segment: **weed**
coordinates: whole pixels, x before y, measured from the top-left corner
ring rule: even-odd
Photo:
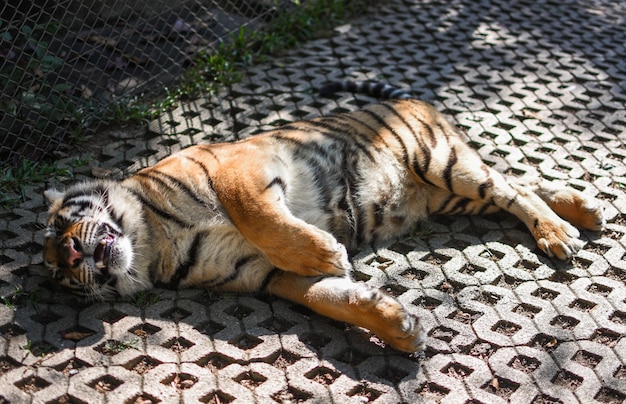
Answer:
[[[39,163],[35,163],[29,160],[23,160],[17,167],[7,166],[0,167],[0,207],[10,208],[25,198],[25,184],[41,183],[52,177],[73,177],[73,173],[70,169],[62,168],[55,164]]]
[[[141,309],[145,308],[156,303],[161,300],[161,295],[159,294],[147,291],[145,291],[137,294],[134,298],[134,305]]]

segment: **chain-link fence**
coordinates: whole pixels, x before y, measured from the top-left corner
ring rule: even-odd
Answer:
[[[110,103],[128,97],[160,90],[185,68],[201,50],[209,50],[243,25],[256,27],[275,13],[275,2],[271,0],[68,0],[58,1],[36,0],[9,0],[0,4],[0,87],[0,164],[15,164],[23,159],[38,160],[58,150],[59,146],[70,142],[72,137],[97,123]]]

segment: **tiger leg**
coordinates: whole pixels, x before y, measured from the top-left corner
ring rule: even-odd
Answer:
[[[536,193],[539,197],[547,203],[549,207],[561,217],[575,226],[579,228],[595,231],[602,230],[606,223],[602,207],[598,200],[570,187],[563,186],[553,182],[540,179],[522,177],[513,179],[509,178],[514,187],[520,187],[529,189]]]
[[[404,307],[395,299],[374,288],[363,282],[356,282],[347,277],[304,277],[294,273],[281,271],[272,278],[265,291],[305,306],[322,315],[361,327],[369,329],[386,343],[399,350],[407,352],[415,352],[423,349],[425,336],[418,318],[408,313]]]
[[[291,271],[305,276],[332,275],[342,275],[351,268],[346,249],[330,233],[309,224],[293,215],[286,205],[285,186],[280,178],[287,178],[288,174],[276,169],[276,163],[268,160],[266,154],[246,155],[246,161],[231,160],[232,168],[227,168],[221,177],[216,176],[213,185],[222,204],[226,209],[231,220],[246,239],[264,253],[274,266],[286,271]],[[251,164],[251,160],[260,166],[253,167],[242,174],[238,168]]]
[[[479,156],[459,139],[451,138],[449,147],[455,156],[462,156],[462,161],[441,159],[427,175],[433,184],[450,195],[442,199],[442,192],[435,192],[429,206],[434,206],[430,213],[475,213],[461,209],[457,212],[451,211],[452,202],[457,199],[456,203],[462,206],[465,202],[468,207],[479,205],[494,205],[517,216],[528,228],[537,242],[538,247],[548,255],[563,259],[567,259],[574,255],[585,244],[579,239],[580,233],[574,226],[559,216],[536,192],[539,188],[525,186],[504,176],[483,163]],[[561,202],[551,204],[564,212],[566,204]],[[553,193],[554,199],[559,193]]]

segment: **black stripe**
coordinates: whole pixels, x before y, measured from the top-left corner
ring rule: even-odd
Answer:
[[[213,148],[209,145],[204,144],[200,145],[196,145],[195,147],[208,153],[218,162],[220,161],[218,157],[212,149]]]
[[[198,254],[201,246],[201,242],[207,233],[197,233],[188,250],[186,259],[178,265],[175,271],[173,276],[170,278],[169,283],[171,287],[176,288],[180,285],[180,282],[186,278],[193,267],[196,263],[198,259]]]
[[[284,195],[285,193],[286,195],[286,185],[282,179],[283,178],[278,177],[276,177],[266,186],[265,190],[267,190],[271,188],[275,185],[278,185],[281,189]]]
[[[266,292],[269,285],[272,280],[279,274],[283,271],[275,267],[266,275],[266,276],[261,285],[259,289],[259,292]]]
[[[207,202],[198,197],[198,194],[188,186],[180,180],[168,174],[159,171],[155,169],[153,169],[147,172],[141,172],[137,173],[137,176],[141,176],[152,179],[157,182],[163,186],[174,190],[174,192],[181,190],[191,199],[193,199],[197,203],[203,206],[207,206]],[[163,177],[175,184],[179,188],[175,189],[173,187],[169,186],[162,180],[153,175],[153,173]]]
[[[409,166],[408,155],[408,149],[401,136],[397,134],[394,128],[391,127],[381,116],[374,112],[367,109],[361,110],[371,117],[382,126],[388,130],[396,139],[401,146],[403,151],[403,160],[405,165]]]
[[[78,196],[102,196],[108,193],[108,188],[101,184],[98,184],[94,186],[86,189],[78,189],[67,191],[64,195],[64,199],[65,201],[69,200]]]
[[[513,198],[509,200],[506,206],[506,209],[509,209],[513,204],[517,198],[517,193]]]
[[[352,144],[368,157],[371,161],[375,160],[369,149],[367,144],[363,144],[357,140],[357,137],[364,137],[357,131],[348,131],[352,126],[342,121],[336,117],[327,117],[321,119],[309,121],[312,126],[319,127],[327,130],[317,132],[322,135],[343,143],[345,148],[348,139]],[[330,123],[335,123],[339,126],[334,126]],[[345,129],[347,125],[348,129]]]
[[[452,176],[452,171],[453,167],[457,162],[458,160],[455,148],[451,145],[451,150],[449,158],[443,173],[443,177],[447,188],[449,191],[453,192]]]
[[[493,187],[494,184],[492,179],[490,177],[488,180],[480,184],[478,189],[479,197],[480,199],[484,199],[486,195],[486,190],[489,188]]]
[[[148,200],[136,190],[129,190],[136,198],[138,198],[141,203],[148,208],[154,213],[162,218],[173,222],[177,224],[182,227],[190,227],[192,226],[179,218],[157,207],[151,202]]]
[[[448,214],[461,214],[465,213],[467,206],[471,201],[471,199],[467,198],[459,198],[459,200],[453,205]]]
[[[372,214],[374,218],[374,224],[377,228],[378,227],[382,225],[384,221],[384,209],[382,205],[375,202],[372,206]]]
[[[433,185],[432,182],[427,179],[425,173],[427,173],[431,158],[431,153],[430,149],[423,141],[419,133],[416,133],[413,127],[397,110],[390,105],[385,103],[379,104],[386,108],[403,122],[403,123],[412,134],[422,153],[423,157],[423,164],[420,164],[421,159],[414,155],[415,159],[411,164],[417,175],[421,178],[423,182]],[[422,121],[419,118],[415,117],[415,119],[428,129],[431,138],[435,138],[430,127],[429,127]]]
[[[451,194],[450,195],[446,197],[440,205],[438,209],[430,213],[434,215],[442,214],[447,208],[448,204],[455,198],[455,195]]]
[[[213,182],[208,170],[204,164],[200,161],[190,156],[189,156],[182,154],[181,157],[185,158],[199,166],[199,167],[203,172],[206,178],[210,188],[213,189]]]
[[[213,283],[210,287],[218,288],[232,281],[237,278],[240,274],[244,266],[258,257],[255,255],[249,255],[251,256],[246,256],[239,259],[235,264],[234,271],[228,276],[224,278],[220,281],[216,283]]]
[[[431,181],[427,179],[425,173],[420,165],[418,160],[417,159],[413,161],[412,167],[414,172],[422,181],[423,182],[430,185],[434,185]]]

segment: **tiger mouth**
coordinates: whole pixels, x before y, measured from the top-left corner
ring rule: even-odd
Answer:
[[[94,251],[93,257],[95,264],[96,268],[104,275],[108,274],[112,245],[116,242],[115,236],[111,235],[107,235],[99,242]]]

